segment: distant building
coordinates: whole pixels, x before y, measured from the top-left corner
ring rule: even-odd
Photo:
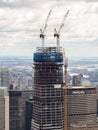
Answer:
[[[28,76],[18,75],[18,76],[13,78],[13,80],[12,84],[14,84],[14,86],[18,88],[20,90],[29,89],[27,88],[32,88],[33,84],[33,82],[32,77]]]
[[[0,68],[0,86],[5,87],[5,85],[8,89],[10,83],[9,82],[9,70],[6,68]]]
[[[70,126],[73,124],[82,124],[80,125],[94,123],[96,122],[96,110],[97,112],[96,107],[97,106],[96,99],[96,87],[90,86],[92,87],[78,86],[71,86],[73,87],[68,87],[67,90],[67,106],[68,122],[68,130],[70,130]]]
[[[33,111],[33,99],[30,98],[29,101],[26,101],[26,105],[25,114],[25,130],[31,130],[31,124]]]
[[[82,84],[81,85],[83,76],[84,75],[80,74],[78,75],[74,75],[72,78],[72,86],[81,86]]]
[[[9,130],[9,98],[8,94],[7,89],[6,87],[0,87],[0,130]]]
[[[33,96],[33,90],[27,90],[23,91],[15,90],[9,90],[9,100],[10,106],[9,104],[10,112],[9,110],[10,125],[10,130],[25,130],[25,102],[28,101],[29,97]]]
[[[84,79],[82,81],[82,86],[91,86],[91,84],[90,80]]]
[[[19,76],[21,77],[18,77],[18,85],[20,90],[23,90],[27,88],[28,86],[28,77],[23,76]]]

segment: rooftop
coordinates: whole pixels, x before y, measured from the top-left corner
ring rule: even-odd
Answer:
[[[67,89],[82,89],[93,88],[97,88],[94,86],[68,86]]]

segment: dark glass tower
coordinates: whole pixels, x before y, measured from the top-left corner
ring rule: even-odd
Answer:
[[[36,52],[34,54],[34,62],[33,66],[34,70],[34,86],[33,105],[33,109],[32,122],[32,126],[31,130],[64,130],[64,100],[63,77],[63,64],[64,62],[63,49],[59,47],[39,47],[41,48],[37,48]]]
[[[32,95],[33,91],[31,90],[26,90],[22,91],[18,90],[9,90],[9,127],[10,125],[9,130],[25,130],[25,119],[26,115],[25,111],[26,107],[25,102],[28,101],[29,97],[31,97],[33,94]],[[30,110],[28,116],[29,120],[30,118]]]

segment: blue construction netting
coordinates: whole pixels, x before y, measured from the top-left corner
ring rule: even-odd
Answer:
[[[61,53],[56,53],[58,52],[52,53],[41,53],[37,52],[36,54],[35,52],[33,58],[34,62],[63,62],[63,54]]]

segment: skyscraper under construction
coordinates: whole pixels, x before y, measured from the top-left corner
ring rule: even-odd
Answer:
[[[63,72],[64,54],[63,50],[60,46],[59,49],[56,47],[39,47],[41,48],[37,48],[36,52],[34,54],[34,91],[33,102],[34,100],[33,107],[33,113],[32,126],[32,130],[63,130],[64,128],[64,95],[63,82],[64,84],[63,77]]]
[[[58,31],[55,28],[54,30],[55,32],[54,37],[58,38],[57,39],[57,47],[44,47],[44,39],[45,35],[44,35],[48,20],[51,13],[51,10],[50,10],[43,29],[40,29],[41,32],[40,37],[41,39],[42,37],[42,47],[38,47],[35,52],[33,57],[34,63],[33,62],[34,74],[34,87],[33,102],[33,106],[32,123],[31,130],[64,130],[65,128],[65,123],[64,118],[65,120],[64,108],[66,105],[64,102],[65,95],[64,94],[64,72],[64,65],[66,66],[68,65],[65,65],[65,55],[63,48],[59,46],[60,31],[64,25],[64,21],[67,16],[69,12],[69,9],[67,12],[64,17],[63,21]]]

